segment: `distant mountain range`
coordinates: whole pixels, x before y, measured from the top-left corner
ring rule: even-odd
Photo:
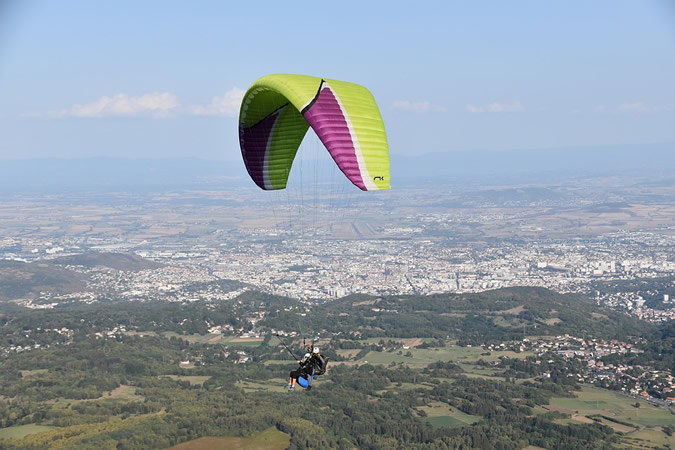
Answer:
[[[427,154],[419,157],[399,156],[392,156],[392,184],[396,184],[394,179],[405,184],[432,183],[456,183],[478,185],[538,183],[555,183],[576,178],[604,176],[652,176],[675,181],[675,143],[659,144],[547,149],[543,150],[479,151],[464,151]]]
[[[542,150],[482,151],[463,151],[431,153],[418,156],[391,155],[391,175],[393,187],[461,184],[478,185],[539,183],[553,183],[580,177],[605,176],[651,176],[664,182],[675,182],[675,143],[548,149]],[[160,159],[140,159],[97,157],[85,159],[43,159],[5,160],[0,162],[0,191],[34,191],[60,189],[91,189],[98,190],[121,189],[152,189],[208,186],[217,190],[241,186],[253,187],[241,161],[215,161],[192,158]],[[303,159],[303,165],[310,168],[315,162]]]

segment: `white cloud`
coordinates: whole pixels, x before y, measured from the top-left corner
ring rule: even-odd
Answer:
[[[156,92],[134,97],[124,93],[120,93],[112,96],[104,96],[92,102],[83,104],[77,104],[65,109],[43,113],[35,113],[23,114],[23,117],[57,117],[64,118],[69,117],[90,118],[147,116],[158,118],[174,117],[178,115],[221,116],[236,117],[239,112],[239,108],[245,92],[238,88],[233,88],[221,96],[216,96],[207,104],[182,107],[174,94],[166,92]]]
[[[484,108],[472,105],[473,104],[467,104],[466,107],[467,111],[474,113],[484,112]]]
[[[628,103],[624,103],[618,106],[618,111],[623,112],[643,112],[648,111],[648,109],[644,102],[640,101],[638,102]]]
[[[446,112],[447,108],[442,106],[433,104],[427,101],[419,102],[401,101],[397,101],[393,104],[393,108],[398,110],[418,113],[437,112]]]
[[[165,117],[178,108],[178,103],[175,95],[165,92],[156,92],[137,97],[133,97],[123,93],[117,94],[113,96],[104,96],[93,102],[85,104],[78,104],[66,109],[49,114],[58,117],[71,117],[94,118],[112,116],[128,116],[149,115],[155,117]]]
[[[509,104],[503,103],[492,103],[488,105],[481,106],[477,106],[470,104],[466,104],[466,110],[472,113],[493,112],[519,112],[524,111],[524,106],[518,101]]]
[[[524,109],[520,102],[516,100],[516,102],[509,104],[505,104],[493,103],[488,106],[488,111],[493,112],[516,112],[523,111]]]
[[[188,114],[199,115],[210,115],[235,117],[238,115],[241,103],[245,93],[246,92],[236,87],[226,92],[223,96],[214,97],[209,104],[193,106],[187,108]]]
[[[675,110],[672,105],[651,105],[647,104],[643,101],[636,101],[634,102],[627,102],[615,106],[599,105],[595,106],[594,110],[597,112],[622,113],[631,113],[670,112]]]

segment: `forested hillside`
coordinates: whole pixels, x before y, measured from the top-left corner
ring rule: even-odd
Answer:
[[[666,441],[673,420],[669,410],[637,399],[641,416],[631,415],[637,400],[585,385],[596,383],[582,375],[567,376],[570,370],[581,374],[586,364],[554,352],[542,355],[530,342],[548,342],[560,334],[583,335],[588,339],[637,342],[642,350],[631,357],[655,359],[655,351],[645,337],[672,333],[672,329],[645,324],[576,299],[540,289],[511,289],[477,294],[372,298],[358,296],[316,306],[290,299],[249,292],[227,302],[94,304],[35,311],[4,304],[0,308],[0,445],[4,448],[163,448],[207,436],[247,436],[254,441],[271,427],[288,436],[290,448],[521,448],[531,445],[547,448],[608,448],[619,445],[655,447]],[[297,354],[312,341],[330,361],[327,375],[317,378],[312,391],[284,392],[289,371],[297,365],[281,341]],[[586,412],[582,398],[595,395],[612,396],[613,411]],[[608,354],[606,361],[618,358],[630,362],[629,355]],[[564,406],[577,401],[577,412]]]

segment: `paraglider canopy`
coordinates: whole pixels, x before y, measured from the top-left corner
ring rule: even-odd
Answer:
[[[295,155],[310,125],[338,166],[351,182],[362,190],[382,190],[390,188],[388,146],[383,122],[378,108],[372,95],[365,87],[352,83],[303,75],[273,74],[258,79],[247,91],[241,105],[239,121],[239,135],[241,152],[249,175],[260,188],[267,190],[285,189]]]

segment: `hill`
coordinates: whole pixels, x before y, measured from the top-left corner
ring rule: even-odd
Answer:
[[[50,261],[51,264],[62,265],[77,265],[92,268],[97,266],[101,266],[124,271],[137,271],[160,268],[163,264],[152,261],[133,254],[124,253],[113,253],[103,252],[101,253],[91,253],[61,257]]]
[[[528,287],[518,287],[468,294],[442,294],[427,296],[399,296],[383,297],[351,296],[311,308],[302,322],[310,325],[315,330],[327,330],[366,337],[430,337],[437,338],[454,337],[468,344],[521,338],[528,335],[555,335],[569,333],[613,339],[642,333],[646,327],[644,323],[608,309],[599,307],[582,296],[560,294],[544,288]],[[297,327],[298,319],[294,311],[282,311],[278,313],[270,312],[262,324],[277,329],[292,329]]]
[[[58,294],[67,294],[80,291],[85,289],[85,276],[69,269],[58,267],[45,263],[28,263],[10,260],[0,260],[0,299],[6,300],[24,298],[35,298],[42,290]]]
[[[11,260],[0,260],[0,300],[31,299],[42,297],[41,303],[49,301],[55,296],[71,294],[78,292],[90,292],[91,288],[87,285],[88,275],[64,266],[81,266],[88,269],[99,267],[106,267],[114,270],[135,272],[162,267],[162,264],[131,254],[109,253],[91,253],[87,254],[61,257],[53,260],[34,262],[27,262]]]

